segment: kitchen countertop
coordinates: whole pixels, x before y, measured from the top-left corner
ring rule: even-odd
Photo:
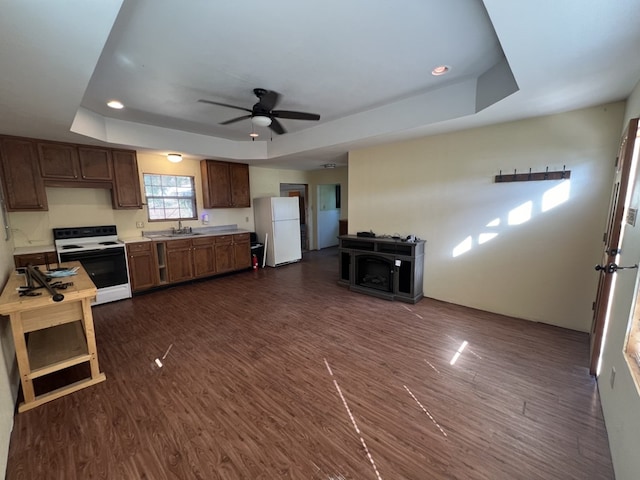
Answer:
[[[160,241],[173,240],[185,238],[194,238],[212,236],[231,235],[245,233],[249,233],[249,231],[244,229],[240,229],[235,225],[226,225],[228,226],[211,227],[193,228],[191,233],[179,234],[172,234],[172,230],[143,231],[141,237],[128,237],[119,239],[126,244],[150,241]]]
[[[56,250],[54,245],[39,245],[41,246],[36,246],[18,247],[14,248],[13,254],[16,255],[32,254],[37,253],[51,252],[55,252]]]

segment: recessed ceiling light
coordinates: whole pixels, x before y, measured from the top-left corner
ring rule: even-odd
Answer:
[[[117,109],[123,109],[124,107],[124,106],[120,101],[116,100],[111,100],[107,102],[107,104],[110,108]]]
[[[254,132],[252,132],[248,135],[251,137],[254,137],[255,138],[259,136],[259,134]]]
[[[450,68],[450,67],[445,65],[441,65],[434,68],[431,73],[435,76],[440,76],[445,74],[449,72]]]

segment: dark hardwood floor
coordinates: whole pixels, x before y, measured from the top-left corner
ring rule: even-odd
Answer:
[[[351,292],[337,285],[337,250],[308,253],[300,264],[242,273],[167,289],[94,308],[100,364],[107,381],[16,416],[8,463],[7,479],[309,479],[313,480],[542,479],[610,479],[614,477],[596,383],[588,374],[588,335],[425,299],[414,305],[391,302]],[[162,369],[153,364],[173,344]],[[449,364],[458,350],[462,350],[454,365]]]

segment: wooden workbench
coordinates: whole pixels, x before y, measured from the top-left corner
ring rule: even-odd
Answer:
[[[106,380],[105,374],[99,372],[99,367],[91,305],[91,301],[96,295],[96,287],[79,262],[70,262],[60,265],[66,267],[79,267],[76,275],[53,279],[75,284],[60,292],[65,296],[61,302],[54,302],[46,289],[37,290],[43,294],[39,296],[19,296],[16,288],[25,285],[25,276],[17,274],[11,275],[0,297],[0,315],[9,315],[10,319],[24,398],[24,402],[20,403],[18,410],[22,412],[79,390]],[[37,396],[34,391],[33,380],[40,377],[85,362],[90,362],[90,377]],[[46,268],[41,265],[40,270],[44,272]]]

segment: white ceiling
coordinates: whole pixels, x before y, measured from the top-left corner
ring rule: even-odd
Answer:
[[[56,0],[3,0],[0,21],[0,133],[85,143],[107,143],[163,153],[176,151],[193,158],[222,158],[259,165],[299,169],[321,168],[324,163],[346,164],[346,151],[363,146],[580,108],[626,98],[640,78],[640,0],[619,0],[614,3],[597,0],[396,0],[307,1],[289,0],[227,2],[162,0]],[[251,123],[248,119],[224,127],[218,123],[244,114],[239,110],[197,102],[204,99],[250,108],[258,100],[251,91],[257,87],[278,91],[282,97],[277,109],[319,113],[321,121],[281,120],[288,133],[279,136],[257,126],[258,140],[250,141]],[[448,75],[434,78],[430,70],[443,63],[452,67]],[[107,99],[119,98],[127,107],[119,112],[105,107]]]

